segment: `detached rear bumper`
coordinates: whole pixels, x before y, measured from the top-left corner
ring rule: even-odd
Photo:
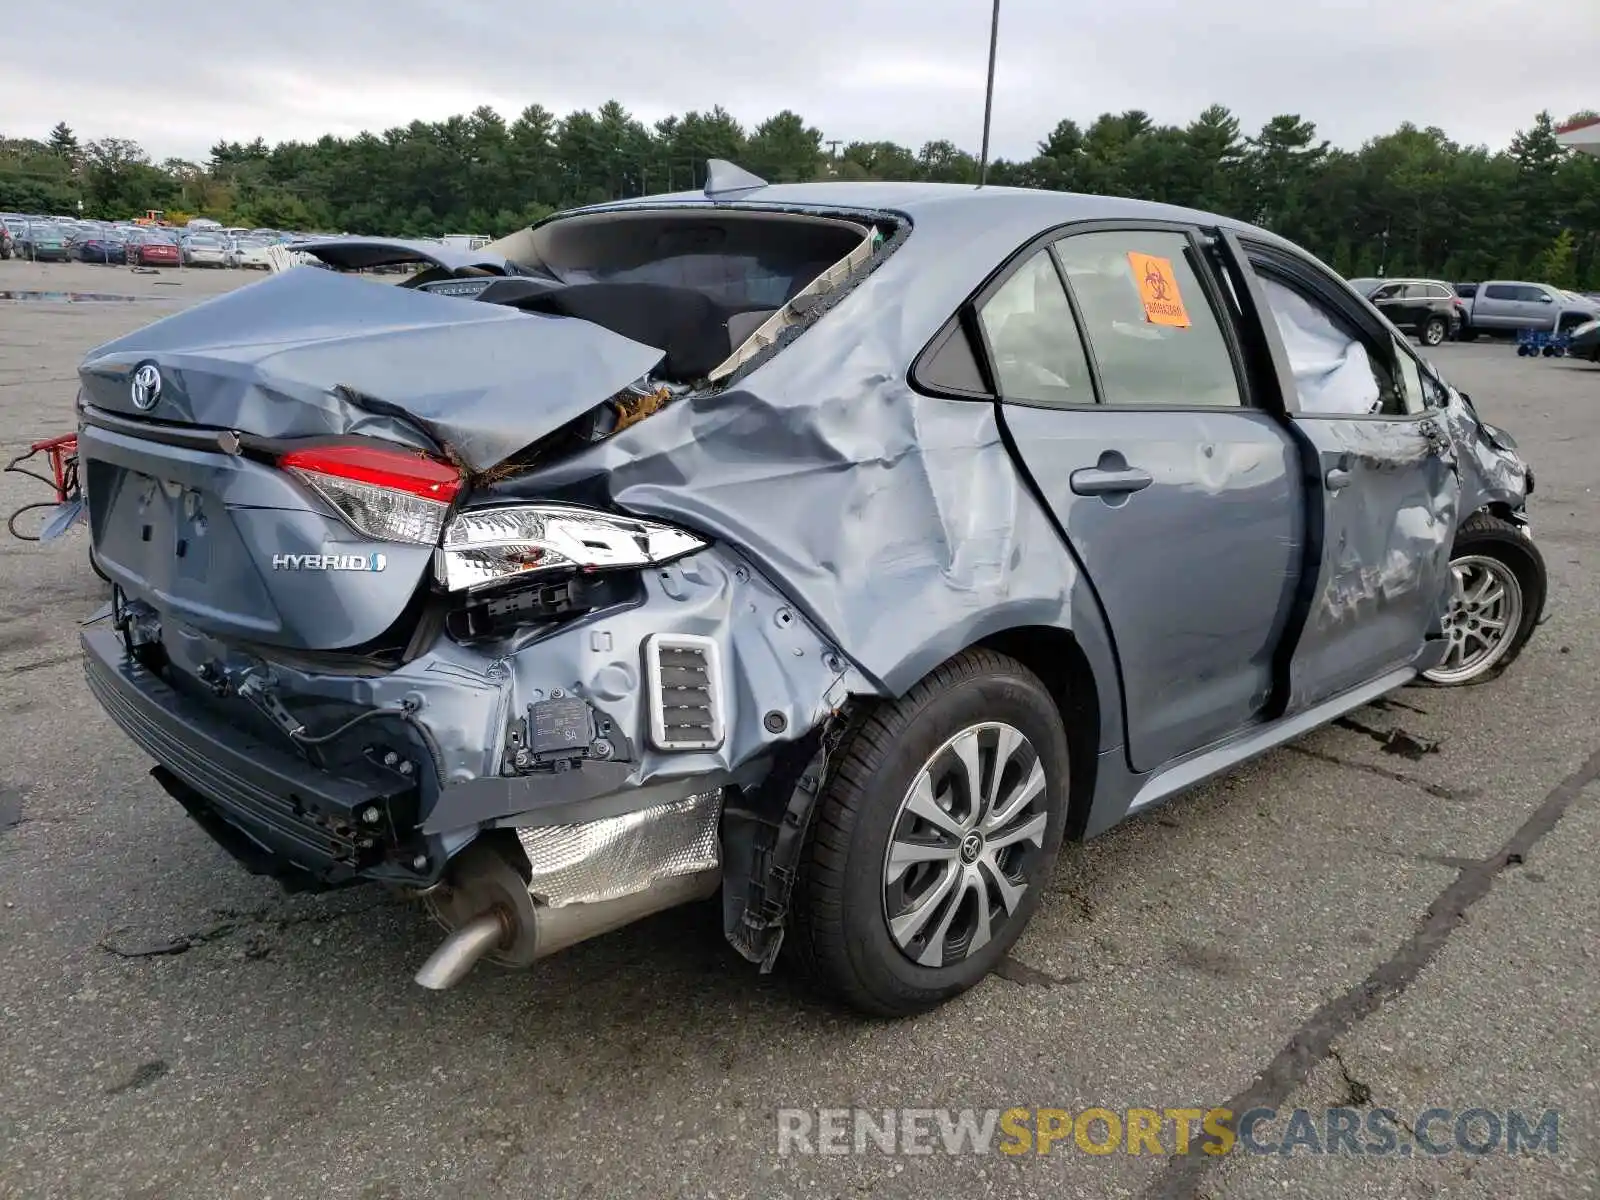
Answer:
[[[114,629],[92,626],[80,635],[86,678],[92,693],[121,729],[160,765],[153,774],[214,838],[256,873],[273,875],[291,886],[337,886],[362,878],[405,877],[411,874],[396,865],[385,871],[385,855],[414,823],[418,805],[417,787],[374,768],[370,776],[324,771],[221,720],[131,659]],[[381,818],[375,823],[361,816],[375,807]]]

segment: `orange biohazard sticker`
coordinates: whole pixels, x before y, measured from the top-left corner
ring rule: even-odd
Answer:
[[[1171,260],[1130,250],[1127,255],[1147,319],[1152,324],[1188,329],[1191,323],[1180,293]]]

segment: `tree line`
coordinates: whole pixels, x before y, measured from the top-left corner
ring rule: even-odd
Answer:
[[[728,158],[774,183],[821,179],[977,182],[976,157],[945,139],[913,149],[889,141],[830,143],[798,114],[786,110],[747,130],[721,107],[666,118],[648,127],[615,101],[562,117],[534,104],[509,122],[492,109],[345,138],[326,135],[313,142],[217,142],[205,163],[170,158],[158,164],[134,141],[112,137],[84,143],[63,123],[45,141],[0,138],[0,209],[124,218],[152,209],[213,217],[228,224],[408,236],[463,232],[502,235],[564,207],[703,186],[707,158]],[[1568,287],[1600,288],[1600,160],[1561,149],[1550,113],[1541,113],[1503,151],[1456,143],[1442,129],[1408,123],[1353,150],[1333,147],[1301,115],[1278,115],[1250,134],[1226,107],[1212,105],[1185,126],[1157,124],[1142,110],[1103,114],[1087,125],[1062,119],[1028,159],[991,162],[988,183],[1148,198],[1213,211],[1257,223],[1307,247],[1348,276],[1530,277]]]

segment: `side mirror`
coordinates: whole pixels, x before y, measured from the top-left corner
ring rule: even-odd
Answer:
[[[1540,295],[1539,302],[1545,304],[1550,304],[1554,302],[1554,298],[1546,293]]]

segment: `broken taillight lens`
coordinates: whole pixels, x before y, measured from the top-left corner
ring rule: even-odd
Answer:
[[[454,466],[417,452],[388,447],[341,445],[296,450],[280,457],[278,465],[300,479],[337,510],[353,529],[373,539],[429,545],[438,544],[446,515],[461,486],[461,474]]]
[[[708,543],[696,535],[659,522],[563,504],[529,504],[483,508],[460,513],[450,523],[436,559],[436,577],[449,591],[468,591],[505,580],[561,570],[586,572],[622,568],[641,568],[666,563],[705,547]]]

